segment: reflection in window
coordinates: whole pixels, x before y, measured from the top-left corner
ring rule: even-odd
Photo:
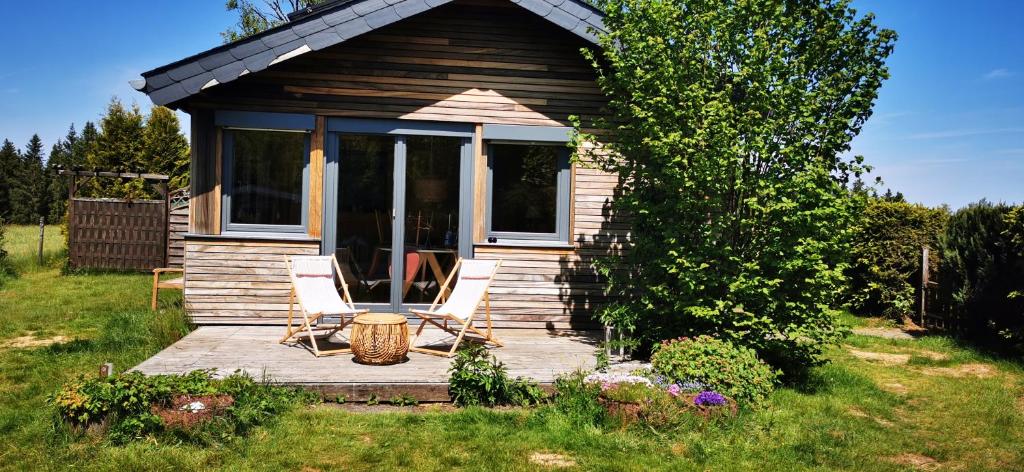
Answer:
[[[565,153],[564,146],[493,144],[490,149],[490,157],[492,177],[491,231],[521,233],[556,233],[559,164]]]
[[[303,186],[303,174],[306,157],[306,133],[253,130],[232,130],[230,201],[230,223],[239,224],[282,225],[294,226],[302,224]]]

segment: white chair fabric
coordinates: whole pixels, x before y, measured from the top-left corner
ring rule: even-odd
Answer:
[[[339,315],[357,313],[354,308],[344,303],[334,283],[334,270],[331,256],[293,256],[291,260],[294,285],[296,296],[309,314]]]
[[[454,288],[447,301],[433,312],[451,314],[464,322],[473,316],[481,300],[488,289],[491,278],[496,269],[497,261],[493,260],[476,260],[464,259],[460,267],[458,277]]]

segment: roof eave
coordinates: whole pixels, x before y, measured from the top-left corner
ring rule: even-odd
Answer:
[[[143,80],[132,81],[133,88],[147,94],[156,105],[170,105],[195,95],[210,87],[230,82],[248,73],[258,72],[276,64],[309,52],[339,44],[360,35],[448,3],[454,0],[356,0],[341,1],[287,23],[242,40],[216,47],[209,50],[142,73]],[[604,31],[603,14],[581,0],[510,0],[515,4],[596,45],[599,33]]]

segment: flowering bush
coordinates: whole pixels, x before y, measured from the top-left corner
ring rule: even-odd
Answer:
[[[772,390],[778,375],[772,368],[758,358],[752,349],[735,346],[731,343],[708,336],[700,336],[695,338],[682,338],[675,340],[664,341],[656,350],[652,358],[652,367],[654,374],[662,376],[669,382],[678,383],[681,387],[694,387],[692,391],[714,390],[737,400],[754,403],[762,401]]]

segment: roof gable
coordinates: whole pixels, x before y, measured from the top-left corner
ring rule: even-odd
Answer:
[[[251,37],[218,47],[142,74],[143,80],[133,81],[133,87],[147,94],[156,105],[168,105],[198,93],[204,89],[233,81],[246,74],[261,71],[270,66],[303,54],[338,44],[360,35],[448,3],[453,0],[357,0],[334,2],[304,14],[295,16],[293,21]],[[510,0],[515,4],[592,43],[597,43],[597,34],[604,31],[603,14],[581,0]]]

